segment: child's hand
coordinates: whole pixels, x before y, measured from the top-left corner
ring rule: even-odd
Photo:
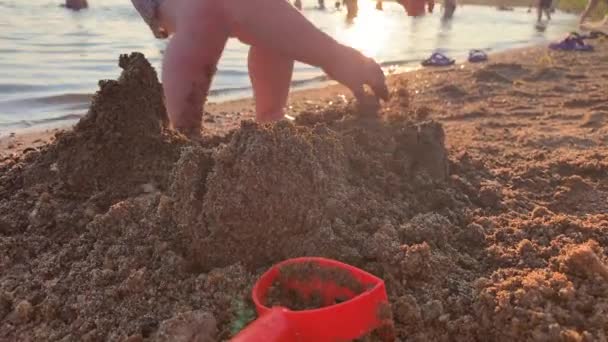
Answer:
[[[369,102],[369,98],[366,95],[364,88],[365,85],[369,86],[373,92],[375,97],[388,101],[388,91],[384,74],[381,68],[373,59],[366,57],[356,50],[349,47],[344,47],[336,54],[336,58],[332,65],[324,70],[330,77],[344,85],[350,89],[359,102]]]

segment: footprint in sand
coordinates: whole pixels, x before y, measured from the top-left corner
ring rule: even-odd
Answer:
[[[597,128],[604,126],[608,120],[608,112],[593,112],[585,114],[582,120],[583,122],[580,126],[580,127],[584,127]]]
[[[588,76],[584,74],[568,74],[564,76],[568,79],[575,80],[584,79],[588,78]]]
[[[566,108],[581,108],[590,107],[607,101],[607,99],[599,98],[582,98],[578,99],[574,99],[563,102],[562,106]]]
[[[481,69],[476,71],[473,75],[477,82],[490,83],[506,83],[511,84],[512,80],[505,76],[495,71]]]
[[[521,65],[516,63],[499,63],[495,64],[491,64],[486,67],[476,71],[473,76],[478,82],[497,83],[513,83],[513,81],[520,78],[524,75],[528,74],[530,70],[528,70]]]
[[[605,194],[597,189],[590,180],[585,179],[578,175],[574,175],[562,179],[562,185],[558,187],[553,196],[553,202],[549,207],[555,211],[568,212],[574,212],[578,210],[584,210],[588,213],[601,212],[605,210]]]
[[[592,111],[603,111],[608,112],[608,104],[602,104],[594,106],[590,109],[592,109]]]
[[[467,95],[468,95],[468,93],[460,87],[455,85],[448,85],[441,87],[436,91],[440,94],[447,97],[454,99],[462,98]]]

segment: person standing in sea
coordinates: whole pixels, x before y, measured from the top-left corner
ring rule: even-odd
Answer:
[[[408,16],[417,17],[425,15],[425,4],[429,13],[433,13],[434,6],[435,4],[434,0],[397,0],[397,2],[403,6]]]
[[[456,0],[444,0],[443,2],[442,11],[443,9],[443,14],[442,18],[445,20],[451,19],[453,17],[457,4]]]
[[[352,48],[341,44],[317,28],[286,0],[131,0],[134,6],[157,38],[171,38],[165,51],[161,76],[168,114],[174,128],[192,138],[201,134],[203,108],[217,64],[229,37],[235,37],[249,46],[248,67],[255,100],[256,118],[259,122],[269,122],[283,119],[295,60],[321,68],[328,76],[349,88],[359,102],[369,104],[388,99],[388,91],[382,69],[375,61]],[[365,89],[366,85],[373,93],[368,95]]]
[[[77,11],[79,10],[88,8],[88,4],[87,0],[66,0],[64,6],[65,7],[69,9]]]

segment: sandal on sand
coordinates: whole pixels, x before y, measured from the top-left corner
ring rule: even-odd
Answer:
[[[558,43],[550,43],[549,48],[553,50],[566,51],[593,51],[593,46],[585,43],[581,37],[575,37],[571,35],[562,41]]]
[[[449,58],[443,54],[438,52],[434,52],[428,59],[424,60],[421,64],[424,66],[447,66],[455,64],[455,60]]]
[[[487,55],[484,51],[475,49],[469,52],[469,54],[468,61],[471,63],[475,63],[484,62],[488,60],[488,56]]]

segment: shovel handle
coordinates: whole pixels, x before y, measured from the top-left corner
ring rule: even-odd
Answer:
[[[232,339],[231,342],[256,342],[260,341],[275,342],[287,342],[296,340],[295,335],[290,326],[287,318],[284,313],[286,309],[279,307],[275,307],[268,312],[257,319],[247,326]]]

